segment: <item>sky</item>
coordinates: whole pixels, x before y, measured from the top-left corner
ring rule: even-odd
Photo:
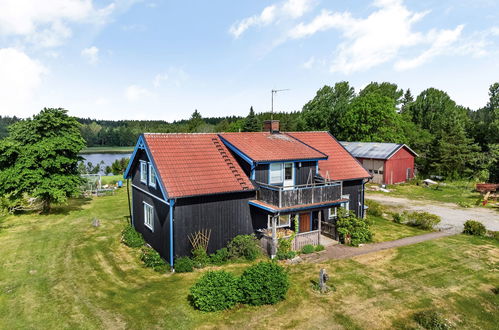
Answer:
[[[460,105],[476,109],[487,104],[489,85],[499,80],[499,0],[446,0],[430,1],[376,0],[372,1],[304,0],[263,1],[251,0],[174,1],[160,0],[0,0],[0,115],[32,116],[44,107],[63,107],[73,116],[101,119],[158,119],[170,121],[188,118],[196,108],[204,117],[247,114],[251,105],[257,112],[270,111],[271,89],[290,89],[275,95],[275,111],[298,111],[323,86],[346,80],[358,91],[372,81],[390,81],[405,89],[410,88],[415,96],[429,86],[444,90]]]

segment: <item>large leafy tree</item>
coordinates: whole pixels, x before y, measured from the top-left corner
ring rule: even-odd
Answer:
[[[360,91],[359,96],[366,96],[367,94],[374,93],[387,97],[393,100],[396,106],[400,104],[404,100],[402,99],[403,89],[399,89],[397,85],[392,83],[386,82],[379,83],[375,82],[372,82],[366,86]]]
[[[245,132],[256,132],[261,131],[261,126],[256,116],[252,106],[251,105],[249,113],[244,122],[243,129],[241,129]]]
[[[315,97],[304,106],[302,112],[302,121],[299,128],[304,128],[314,130],[327,130],[336,135],[340,134],[339,120],[347,110],[350,103],[353,99],[355,95],[354,88],[350,86],[348,82],[337,82],[334,86],[325,86],[318,90]]]
[[[78,193],[82,180],[78,173],[79,152],[85,147],[85,142],[81,135],[79,128],[80,124],[74,118],[67,115],[67,110],[61,109],[45,108],[31,119],[22,120],[12,125],[9,130],[9,136],[0,142],[0,194],[9,199],[12,205],[20,201],[27,196],[37,198],[42,202],[43,212],[49,212],[53,203],[61,203],[66,202],[67,198]]]

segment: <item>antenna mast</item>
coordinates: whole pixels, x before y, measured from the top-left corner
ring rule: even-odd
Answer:
[[[291,89],[281,89],[277,90],[273,89],[271,91],[271,120],[273,120],[273,110],[274,98],[274,94],[275,94],[282,91],[287,91]]]

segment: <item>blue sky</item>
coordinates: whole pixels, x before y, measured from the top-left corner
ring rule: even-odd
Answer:
[[[44,107],[65,107],[75,116],[105,119],[157,119],[172,120],[186,118],[197,108],[203,116],[246,115],[251,105],[257,112],[270,110],[270,89],[287,87],[291,90],[277,95],[274,109],[283,111],[300,110],[322,85],[347,80],[358,90],[372,81],[391,81],[416,94],[429,87],[444,89],[461,105],[476,108],[486,105],[488,86],[499,78],[499,3],[491,0],[427,1],[378,0],[374,1],[288,0],[278,1],[211,1],[121,0],[108,1],[76,0],[0,0],[0,115],[30,116]]]

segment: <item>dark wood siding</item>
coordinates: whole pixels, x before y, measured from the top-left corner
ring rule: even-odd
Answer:
[[[143,150],[139,149],[136,155],[134,163],[132,165],[131,170],[132,180],[132,184],[154,195],[163,199],[163,194],[162,194],[158,180],[157,180],[155,188],[144,183],[140,182],[140,160],[144,161],[149,163],[149,158],[148,160],[147,153]]]
[[[301,168],[299,165],[300,163],[295,163],[295,184],[298,185],[306,184],[310,176],[310,180],[309,183],[313,183],[316,172],[316,162],[314,161],[311,161],[307,162],[301,162]]]
[[[259,164],[256,166],[255,175],[255,181],[265,183],[269,183],[269,164]]]
[[[240,234],[250,234],[254,232],[248,200],[256,198],[254,192],[241,193],[221,194],[216,195],[195,197],[182,199],[178,199],[174,208],[174,233],[175,247],[174,252],[176,256],[181,256],[190,255],[192,248],[188,238],[189,235],[203,229],[211,229],[211,235],[207,252],[211,253],[223,247],[234,237]]]
[[[363,180],[354,180],[352,181],[343,181],[343,195],[350,195],[350,201],[349,206],[350,210],[354,212],[358,218],[363,216],[364,199],[363,186]]]
[[[168,205],[148,195],[137,189],[132,187],[133,209],[133,221],[135,229],[142,234],[146,242],[152,246],[167,262],[170,262],[169,257],[169,213],[170,209]],[[153,231],[144,225],[144,202],[154,207],[154,231]]]

